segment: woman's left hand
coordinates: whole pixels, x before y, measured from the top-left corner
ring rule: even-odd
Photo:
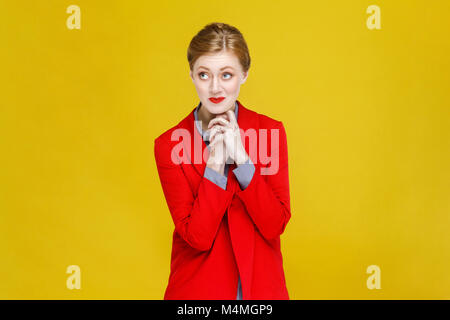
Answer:
[[[234,111],[228,110],[225,114],[229,120],[225,119],[224,115],[220,115],[210,121],[208,125],[209,129],[215,126],[220,126],[222,130],[224,137],[224,141],[226,148],[227,155],[238,165],[245,163],[248,159],[248,155],[242,143],[239,126],[235,117]]]

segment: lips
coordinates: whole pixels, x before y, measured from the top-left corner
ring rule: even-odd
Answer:
[[[225,99],[225,97],[220,97],[216,98],[212,97],[208,99],[210,100],[210,101],[216,104],[219,103]]]

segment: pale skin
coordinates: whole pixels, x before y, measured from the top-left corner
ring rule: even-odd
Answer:
[[[234,162],[238,166],[244,163],[248,160],[248,155],[242,143],[239,127],[235,115],[235,102],[239,94],[240,87],[246,80],[248,76],[248,71],[244,72],[238,58],[230,51],[223,51],[214,54],[203,55],[197,59],[190,73],[191,77],[201,101],[201,106],[198,112],[199,119],[202,123],[202,130],[210,130],[210,151],[208,160],[206,166],[224,175],[224,170],[227,158],[230,157]],[[224,97],[224,100],[217,104],[210,101],[209,97]]]

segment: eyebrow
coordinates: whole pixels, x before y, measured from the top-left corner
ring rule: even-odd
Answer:
[[[223,69],[229,68],[234,69],[234,68],[230,66],[226,66],[220,69],[221,70],[225,70]],[[204,66],[199,66],[199,68],[203,68],[209,70],[210,70],[210,69]]]

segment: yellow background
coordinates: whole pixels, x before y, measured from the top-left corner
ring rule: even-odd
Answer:
[[[190,39],[208,22],[225,22],[240,28],[248,43],[252,60],[248,81],[242,86],[239,100],[248,108],[282,121],[288,135],[292,217],[281,239],[287,285],[292,299],[450,299],[450,78],[449,1],[160,1],[0,1],[0,90],[0,299],[162,299],[168,279],[173,225],[157,175],[153,152],[154,138],[183,119],[199,102],[189,74],[186,52]],[[81,269],[81,290],[66,289],[66,267],[77,264]],[[81,30],[68,30],[66,8],[73,3],[81,7]],[[381,8],[381,30],[368,30],[366,8],[373,3]],[[369,290],[366,285],[368,265],[381,267],[381,289]]]

